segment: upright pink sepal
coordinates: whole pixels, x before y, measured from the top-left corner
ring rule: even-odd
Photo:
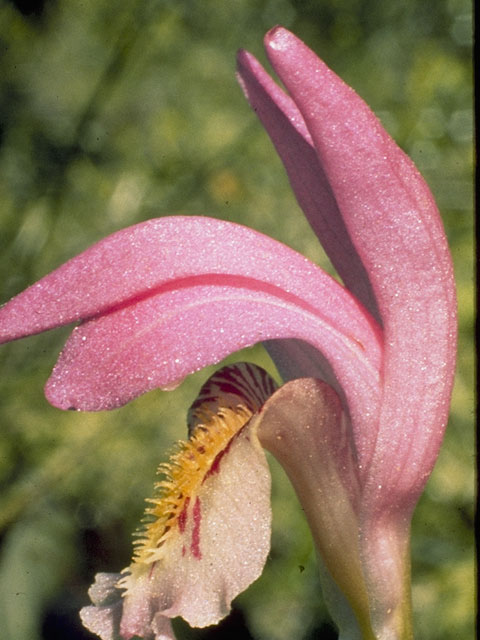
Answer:
[[[323,167],[317,155],[309,132],[302,115],[290,96],[286,95],[251,54],[242,50],[238,53],[238,65],[237,76],[247,98],[272,140],[284,164],[296,197],[308,220],[321,242],[332,263],[348,288],[369,310],[372,314],[377,315],[376,303],[367,274],[348,233]]]
[[[347,234],[367,273],[384,329],[383,396],[378,433],[371,432],[370,444],[360,453],[362,466],[370,468],[372,504],[381,509],[406,497],[414,504],[436,459],[446,423],[455,358],[456,306],[451,261],[440,217],[428,187],[410,160],[388,135],[368,106],[301,41],[285,29],[278,27],[266,34],[265,45],[270,61],[290,94],[288,98],[266,81],[264,73],[251,59],[241,57],[242,69],[248,64],[247,82],[257,104],[261,105],[271,135],[293,149],[295,159],[298,154],[291,140],[295,135],[313,146],[321,173],[318,181],[322,186],[326,179],[335,203],[325,187],[314,203],[308,203],[307,213],[315,230],[324,224],[318,218],[323,203],[328,206],[332,229],[338,228]],[[292,185],[302,206],[305,201],[305,183],[289,168]],[[288,116],[291,123],[283,135],[278,129],[279,109]],[[336,262],[348,269],[348,256],[342,255]],[[307,187],[314,178],[307,172]],[[337,243],[334,249],[338,256],[342,249]],[[396,464],[384,464],[387,457]],[[419,474],[417,468],[425,469],[425,474]]]

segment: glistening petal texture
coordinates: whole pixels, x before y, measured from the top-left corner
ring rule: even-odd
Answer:
[[[121,592],[115,587],[120,578],[120,574],[98,573],[95,578],[95,583],[89,588],[89,596],[94,606],[85,607],[80,611],[80,615],[83,625],[93,633],[97,635],[103,640],[118,640],[122,608],[121,597]]]
[[[264,451],[259,442],[252,417],[276,388],[276,384],[266,371],[249,362],[223,367],[207,380],[189,411],[189,440],[180,443],[168,462],[159,466],[160,481],[156,485],[156,494],[148,502],[143,526],[138,532],[133,562],[120,575],[99,574],[89,592],[93,605],[83,609],[81,615],[84,625],[105,640],[129,640],[135,636],[151,640],[168,640],[173,637],[170,619],[181,615],[191,626],[202,627],[214,624],[228,614],[233,599],[261,574],[269,552],[271,526],[270,475]]]
[[[286,29],[276,28],[267,34],[265,42],[269,59],[301,113],[353,244],[369,275],[384,328],[383,402],[377,438],[371,442],[368,450],[360,451],[360,464],[369,467],[371,508],[377,510],[401,508],[403,500],[413,507],[437,456],[447,417],[454,366],[456,322],[454,284],[450,257],[441,221],[430,191],[413,164],[388,135],[366,104],[305,45]]]
[[[280,291],[262,288],[261,284],[228,280],[222,285],[217,277],[212,284],[198,284],[159,293],[83,323],[73,331],[46,386],[46,396],[53,405],[65,409],[100,410],[118,407],[144,392],[158,387],[167,388],[179,382],[189,373],[221,360],[231,352],[269,338],[297,337],[312,344],[326,354],[338,379],[348,391],[352,413],[375,412],[379,404],[378,374],[369,361],[363,346],[350,336],[353,327],[343,327],[347,334],[330,324],[318,311],[304,306],[294,296],[282,296]],[[346,321],[350,313],[346,304],[343,310]]]
[[[251,106],[263,124],[284,164],[295,195],[310,224],[320,240],[323,247],[346,286],[367,308],[374,316],[378,317],[376,303],[365,268],[356,252],[337,206],[336,200],[315,150],[309,133],[302,116],[294,102],[271,78],[256,59],[246,51],[240,51],[238,55],[238,68],[237,77]]]
[[[270,475],[264,452],[254,432],[247,426],[233,440],[230,447],[219,463],[219,467],[205,481],[193,507],[194,515],[192,519],[192,547],[195,540],[195,527],[199,526],[198,553],[189,549],[177,559],[169,558],[165,561],[171,564],[171,574],[168,579],[175,595],[164,614],[170,617],[181,616],[191,625],[203,627],[216,623],[229,612],[232,600],[261,575],[270,549],[271,510],[270,501]],[[198,519],[195,519],[195,508],[198,503]],[[190,524],[187,520],[185,534],[188,534]],[[156,579],[154,568],[151,580]]]
[[[269,237],[241,225],[204,217],[188,217],[177,216],[149,220],[117,232],[105,238],[43,278],[0,308],[0,342],[5,342],[77,320],[92,317],[149,296],[165,288],[183,286],[188,278],[205,276],[226,275],[257,280],[294,294],[324,313],[335,313],[335,305],[350,297],[350,306],[358,308],[359,324],[369,325],[368,315],[349,293],[334,285],[331,278],[301,255]],[[356,338],[364,343],[376,329],[372,324]],[[366,344],[372,358],[379,362],[379,353]]]

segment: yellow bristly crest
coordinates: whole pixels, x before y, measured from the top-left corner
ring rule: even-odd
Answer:
[[[160,464],[157,472],[165,477],[154,486],[158,495],[146,501],[154,505],[146,509],[143,527],[137,533],[138,538],[135,542],[134,563],[149,564],[160,559],[163,554],[162,547],[169,537],[179,532],[179,519],[190,501],[194,500],[205,478],[220,455],[228,446],[234,436],[245,426],[254,413],[244,405],[240,404],[235,407],[224,407],[214,414],[203,406],[198,407],[195,412],[198,421],[189,440],[179,442],[176,450],[171,456],[169,462]]]

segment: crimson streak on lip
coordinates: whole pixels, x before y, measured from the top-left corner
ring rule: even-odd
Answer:
[[[190,499],[188,495],[185,500],[184,506],[181,512],[178,517],[178,523],[180,531],[183,534],[185,530],[186,526],[187,516],[187,510],[189,505]]]
[[[211,476],[218,473],[220,469],[220,464],[223,458],[229,451],[233,441],[233,437],[225,448],[217,454],[210,468],[203,478],[202,484]]]
[[[200,498],[197,497],[193,507],[193,527],[190,546],[190,550],[194,558],[200,560],[202,556],[200,548],[200,535],[201,513],[201,503]],[[190,502],[190,497],[187,497],[183,508],[178,517],[178,521],[179,529],[181,534],[185,533],[188,516],[188,509]],[[184,544],[182,547],[182,556],[185,556],[187,551]]]
[[[201,512],[201,505],[200,498],[197,497],[193,509],[193,516],[194,524],[192,534],[191,550],[192,554],[196,559],[200,560],[202,556],[200,548],[200,534]]]

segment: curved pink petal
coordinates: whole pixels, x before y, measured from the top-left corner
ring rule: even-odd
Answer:
[[[455,355],[455,297],[451,261],[441,221],[430,191],[413,164],[388,135],[366,104],[305,45],[286,29],[276,28],[266,35],[267,55],[302,116],[352,242],[368,273],[384,328],[384,392],[378,434],[366,451],[361,451],[361,465],[370,466],[369,491],[376,509],[396,508],[404,495],[413,506],[436,459],[447,417]]]
[[[351,324],[347,334],[336,326],[319,310],[304,308],[301,300],[280,290],[269,290],[262,282],[237,279],[230,276],[223,278],[205,278],[201,285],[194,280],[188,286],[172,288],[86,322],[76,328],[68,341],[46,386],[46,396],[53,405],[65,409],[99,410],[119,407],[144,392],[158,387],[167,388],[178,383],[189,373],[219,361],[234,351],[270,338],[296,337],[309,342],[325,352],[343,386],[352,391],[351,411],[374,411],[378,400],[378,374],[367,359],[362,346],[351,337]],[[350,315],[347,305],[343,305],[342,316]]]
[[[70,261],[6,304],[0,311],[3,339],[10,339],[82,318],[90,318],[74,331],[47,385],[47,394],[52,403],[63,408],[99,409],[117,407],[149,389],[174,385],[187,374],[219,360],[230,352],[264,339],[290,337],[300,338],[324,351],[330,360],[335,374],[346,391],[352,414],[378,410],[379,331],[374,321],[348,291],[301,255],[269,238],[242,226],[206,218],[176,217],[148,221],[112,235]]]

